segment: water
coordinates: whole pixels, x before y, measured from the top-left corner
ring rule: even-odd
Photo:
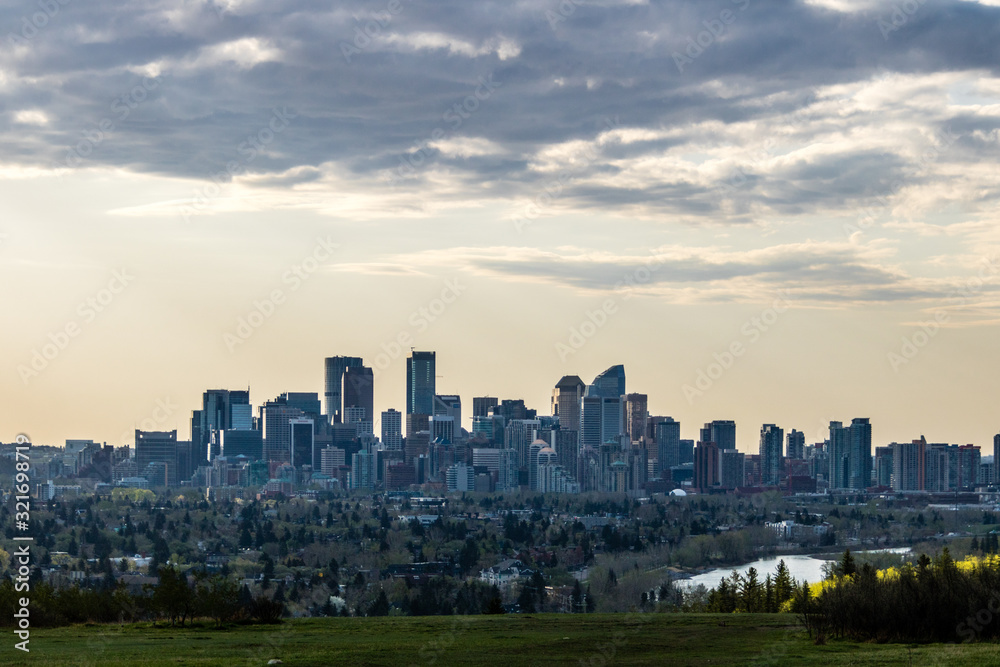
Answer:
[[[758,581],[762,582],[768,573],[773,576],[780,560],[784,560],[791,577],[799,582],[806,581],[813,583],[820,581],[824,578],[823,566],[831,560],[814,558],[807,555],[787,555],[779,557],[762,559],[740,566],[720,568],[709,571],[679,582],[680,586],[693,588],[700,584],[704,585],[707,589],[716,588],[723,578],[729,577],[734,570],[745,576],[750,567],[756,568],[758,575]]]
[[[762,559],[741,566],[717,568],[682,581],[678,582],[682,587],[688,587],[693,588],[702,583],[707,589],[716,588],[723,578],[729,577],[734,570],[740,572],[741,576],[745,576],[750,567],[756,568],[759,582],[763,582],[767,574],[771,574],[773,579],[775,571],[780,560],[784,560],[791,577],[800,583],[804,581],[811,583],[819,582],[824,579],[823,565],[834,561],[828,558],[816,558],[806,555],[786,555],[777,557]],[[885,553],[905,554],[911,552],[909,547],[871,550],[872,552]],[[869,553],[864,551],[854,553]]]

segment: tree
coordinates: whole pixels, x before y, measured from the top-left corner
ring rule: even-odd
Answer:
[[[836,569],[837,574],[845,577],[853,575],[857,572],[857,568],[855,560],[849,549],[846,549]]]
[[[544,604],[547,596],[544,577],[539,570],[535,570],[531,577],[531,584],[532,590],[536,597],[539,605],[540,606]]]
[[[493,585],[487,602],[487,606],[482,613],[492,615],[504,614],[505,612],[501,595],[499,589],[496,585]]]
[[[573,590],[571,596],[572,613],[581,613],[584,611],[583,596],[583,591],[579,580],[577,578],[574,582]]]
[[[180,618],[182,627],[194,608],[195,597],[184,573],[179,572],[172,567],[164,567],[159,570],[160,580],[154,591],[153,598],[154,606],[161,615],[170,619],[171,625],[175,625],[176,620]]]
[[[241,606],[240,591],[236,582],[225,577],[217,575],[209,579],[202,579],[197,587],[197,599],[199,612],[214,619],[219,627],[236,616]]]
[[[525,584],[522,588],[518,600],[518,604],[522,613],[536,613],[535,601],[536,595],[529,584]]]
[[[459,565],[463,574],[468,574],[478,563],[480,555],[479,547],[474,539],[470,537],[466,541],[459,555]]]
[[[774,587],[775,603],[779,608],[792,597],[794,590],[794,584],[784,560],[780,560],[776,570],[776,574],[774,580]]]
[[[279,623],[284,611],[284,604],[270,599],[265,596],[259,596],[253,600],[250,610],[251,616],[260,623],[271,624]]]
[[[764,597],[762,588],[758,579],[758,574],[755,568],[750,567],[739,591],[740,603],[742,609],[748,613],[757,613],[763,611],[764,603]]]
[[[589,585],[588,585],[585,596],[585,601],[586,613],[593,613],[596,609],[596,601],[591,593]]]
[[[378,596],[371,606],[368,613],[369,616],[388,616],[390,609],[390,604],[387,596],[384,590],[381,589]]]

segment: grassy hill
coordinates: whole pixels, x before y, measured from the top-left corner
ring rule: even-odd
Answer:
[[[201,666],[266,665],[269,659],[281,659],[284,665],[391,665],[395,667],[445,665],[529,665],[550,664],[601,667],[612,664],[629,665],[976,665],[1000,663],[1000,646],[993,644],[945,645],[884,645],[834,641],[816,647],[791,615],[635,614],[629,615],[534,615],[458,617],[309,619],[288,621],[279,626],[234,626],[219,630],[209,627],[177,628],[149,626],[86,626],[32,630],[30,656],[13,649],[13,633],[0,653],[6,665],[90,665],[133,667],[157,665],[196,665]]]

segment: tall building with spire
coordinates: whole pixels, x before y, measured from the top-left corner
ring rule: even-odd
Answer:
[[[434,413],[434,399],[436,391],[436,353],[432,351],[412,351],[407,360],[406,413],[408,417],[407,436],[411,435],[411,429],[421,430],[418,426],[424,424]]]

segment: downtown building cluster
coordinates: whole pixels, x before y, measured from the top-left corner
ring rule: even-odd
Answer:
[[[146,488],[187,485],[208,489],[209,497],[238,497],[253,492],[290,494],[313,490],[500,492],[524,491],[562,493],[599,492],[638,495],[659,492],[726,493],[776,489],[786,493],[865,492],[967,492],[991,485],[996,477],[994,465],[982,462],[978,445],[928,444],[925,439],[872,448],[872,426],[868,418],[831,423],[821,442],[807,443],[803,432],[763,423],[754,455],[738,449],[735,421],[718,419],[700,427],[696,439],[683,439],[679,420],[649,414],[647,394],[627,392],[624,366],[612,366],[587,383],[578,376],[563,376],[553,387],[549,415],[539,415],[521,399],[473,397],[470,429],[464,428],[461,397],[437,392],[436,352],[412,351],[406,360],[406,395],[403,413],[393,408],[374,414],[374,371],[359,357],[337,356],[325,359],[323,393],[286,392],[253,408],[249,390],[212,389],[203,393],[201,408],[192,412],[189,440],[179,440],[177,431],[136,431],[132,447],[103,447],[91,441],[67,441],[66,456],[99,473],[102,483]],[[1000,447],[999,434],[994,440],[994,455]]]

